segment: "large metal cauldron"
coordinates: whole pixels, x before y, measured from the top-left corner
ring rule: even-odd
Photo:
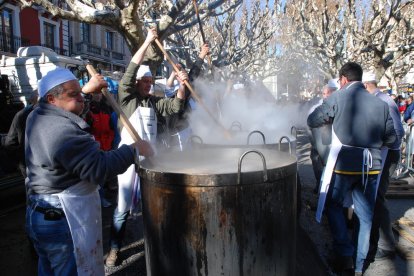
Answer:
[[[183,152],[172,152],[142,161],[140,170],[143,208],[146,263],[148,275],[192,275],[255,275],[294,275],[295,260],[296,218],[296,158],[288,154],[275,150],[264,149],[245,153],[247,149],[233,148],[201,149]]]
[[[189,141],[194,145],[199,147],[214,148],[218,147],[221,148],[237,148],[276,149],[281,151],[288,152],[295,155],[296,153],[296,128],[292,127],[292,135],[285,135],[281,136],[277,139],[270,141],[268,137],[265,137],[264,133],[258,130],[256,130],[249,132],[240,130],[232,131],[231,139],[221,139],[219,144],[216,140],[209,139],[209,137],[205,138],[200,137],[196,135],[192,136]]]

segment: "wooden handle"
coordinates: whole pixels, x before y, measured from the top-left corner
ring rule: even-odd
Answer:
[[[127,117],[113,97],[112,97],[107,88],[102,88],[102,93],[106,98],[110,105],[113,109],[119,116],[121,122],[131,136],[134,141],[137,142],[141,142],[142,140],[138,133],[132,125]],[[90,75],[93,76],[97,74],[97,72],[93,66],[89,64],[85,67]]]
[[[198,22],[199,28],[202,38],[203,44],[207,43],[206,42],[205,34],[203,28],[200,16],[199,17],[199,12],[198,7],[196,1],[197,0],[192,0],[192,1],[194,8],[195,12]],[[210,68],[211,66],[212,68],[212,62],[210,54],[208,54],[207,57],[208,63]]]
[[[230,138],[231,136],[230,132],[223,126],[213,114],[207,107],[204,103],[200,97],[195,91],[188,81],[186,80],[185,79],[184,83],[190,91],[193,97],[208,114],[219,127],[220,127],[227,138]],[[172,60],[162,45],[158,38],[154,40],[156,41],[155,42],[159,48],[163,53],[168,61],[177,73],[181,71],[180,70]]]

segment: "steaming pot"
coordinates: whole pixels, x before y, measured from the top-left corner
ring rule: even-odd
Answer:
[[[255,150],[236,148],[213,148],[179,152],[170,152],[146,159],[142,162],[139,172],[141,179],[147,275],[294,275],[296,238],[296,175],[297,171],[296,158],[287,153],[272,149]]]
[[[268,138],[260,130],[256,130],[249,132],[240,130],[231,132],[232,135],[230,139],[225,139],[227,138],[220,139],[220,144],[215,140],[204,138],[194,135],[189,142],[198,147],[214,148],[216,147],[221,148],[225,147],[230,148],[237,148],[276,149],[281,151],[288,152],[294,155],[296,154],[296,128],[293,132],[293,126],[292,128],[292,135],[283,135],[278,138],[270,142]]]

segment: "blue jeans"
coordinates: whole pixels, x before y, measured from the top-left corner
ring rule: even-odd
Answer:
[[[117,207],[114,211],[113,220],[111,226],[110,247],[114,249],[120,249],[122,246],[122,242],[125,236],[126,222],[129,216],[130,211],[129,210],[125,212],[119,212]]]
[[[361,175],[344,175],[334,173],[328,193],[326,211],[330,227],[334,242],[334,250],[338,256],[354,256],[354,246],[352,241],[349,237],[345,217],[343,213],[343,205],[346,195],[351,191],[354,206],[354,210],[359,222],[359,229],[357,235],[357,244],[355,268],[355,272],[362,272],[364,262],[368,252],[373,213],[375,202],[375,186],[378,175],[372,175],[368,176],[368,180],[365,188],[362,183],[362,179]]]
[[[46,200],[31,198],[30,199],[30,203],[26,210],[26,230],[32,242],[39,257],[38,266],[38,275],[77,275],[77,270],[75,257],[73,243],[68,223],[65,217],[58,220],[44,220],[44,214],[33,209],[37,206],[45,208],[60,208],[60,203],[55,200]]]

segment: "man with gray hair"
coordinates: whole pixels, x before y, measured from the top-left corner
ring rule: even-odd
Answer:
[[[32,111],[27,120],[25,151],[27,170],[26,185],[28,189],[28,203],[26,215],[26,228],[39,257],[38,268],[38,275],[87,275],[104,275],[102,239],[101,210],[98,188],[98,184],[125,171],[134,162],[139,148],[140,154],[147,156],[153,154],[150,145],[144,141],[130,145],[125,145],[116,150],[106,152],[99,149],[99,145],[88,131],[89,125],[79,116],[84,108],[84,100],[81,93],[100,91],[106,84],[102,76],[96,75],[81,89],[77,78],[68,69],[58,68],[47,73],[38,83],[38,90],[40,97],[39,105]]]
[[[387,94],[383,93],[378,89],[375,73],[364,72],[362,80],[367,91],[387,103],[393,123],[397,138],[393,145],[389,149],[384,165],[379,184],[377,198],[375,206],[370,239],[370,247],[367,258],[371,261],[375,258],[376,260],[395,256],[395,241],[392,230],[389,212],[385,195],[389,185],[389,179],[395,171],[400,159],[400,150],[402,138],[405,134],[397,105]]]
[[[325,157],[326,153],[329,152],[330,138],[331,128],[331,124],[324,124],[326,125],[317,128],[313,128],[309,134],[311,145],[311,149],[310,156],[312,163],[314,174],[316,181],[314,189],[314,194],[318,193],[322,172],[326,162]],[[325,99],[326,99],[334,92],[339,88],[339,85],[337,79],[330,79],[327,84],[323,86],[322,93],[322,97],[318,103],[311,107],[308,115],[313,112],[316,108],[322,104]]]

